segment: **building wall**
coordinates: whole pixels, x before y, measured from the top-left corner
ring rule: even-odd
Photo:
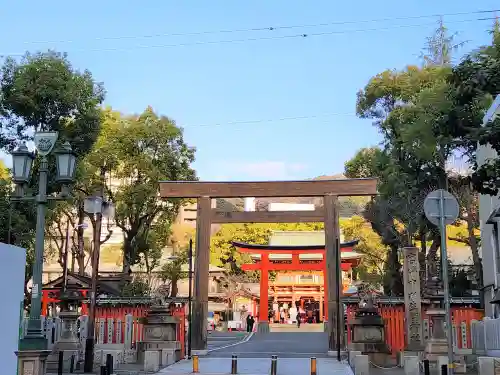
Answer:
[[[176,219],[176,223],[196,227],[197,209],[197,205],[196,201],[191,203],[188,203],[181,208],[178,215]],[[213,198],[211,204],[212,208],[216,208],[217,201]]]
[[[494,306],[490,302],[498,291],[499,269],[498,261],[500,254],[498,254],[499,245],[499,238],[493,235],[493,225],[485,223],[494,210],[499,207],[500,203],[499,197],[494,197],[487,195],[480,195],[479,200],[480,229],[481,235],[481,251],[483,270],[484,300],[485,304],[485,315],[491,317],[495,317],[495,311]],[[483,164],[489,159],[493,159],[499,157],[496,153],[489,145],[484,146],[478,146],[477,155],[477,161],[479,165]],[[483,123],[493,120],[500,114],[500,95],[498,95],[495,101],[484,117]]]

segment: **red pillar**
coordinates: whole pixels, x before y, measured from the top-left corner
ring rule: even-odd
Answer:
[[[323,264],[324,268],[323,273],[323,278],[324,296],[323,300],[324,306],[324,321],[328,321],[328,294],[327,275],[325,255],[323,252]]]
[[[43,316],[47,316],[48,310],[48,306],[49,292],[51,291],[47,290],[42,290],[42,294],[41,303],[42,304],[41,309],[41,315]]]
[[[88,315],[88,305],[86,303],[82,302],[81,305],[81,315]],[[87,290],[82,290],[81,292],[83,297],[86,298],[87,298]]]
[[[268,316],[268,291],[269,285],[268,278],[269,258],[268,254],[261,254],[261,268],[260,289],[260,293],[259,316],[259,322],[268,322],[269,317]]]

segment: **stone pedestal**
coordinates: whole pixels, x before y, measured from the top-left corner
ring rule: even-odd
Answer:
[[[259,321],[257,325],[257,332],[260,333],[268,333],[270,332],[270,328],[269,323],[268,321]]]
[[[62,321],[63,327],[63,331],[61,337],[55,344],[50,354],[47,359],[47,370],[50,372],[57,372],[58,366],[58,360],[59,352],[64,351],[63,372],[70,372],[71,357],[74,356],[76,361],[74,363],[75,367],[79,360],[80,342],[76,334],[77,320],[80,314],[76,311],[62,311],[58,314]]]
[[[50,353],[50,350],[26,350],[16,352],[18,359],[18,363],[19,367],[18,371],[18,375],[46,375],[46,362],[47,358]]]
[[[162,350],[169,349],[173,351],[173,358],[175,362],[181,359],[181,346],[179,341],[177,341],[177,327],[179,323],[179,318],[172,316],[170,310],[165,306],[152,306],[144,325],[144,336],[143,341],[138,343],[138,359],[139,363],[145,363],[146,358],[156,358],[156,356],[152,354],[145,355],[147,352],[154,351],[158,352],[158,363],[160,363],[160,359],[162,356]],[[151,359],[150,362],[155,360]]]
[[[445,310],[435,308],[427,310],[427,314],[431,323],[432,329],[430,338],[425,347],[425,357],[429,360],[430,366],[434,368],[438,368],[439,364],[439,358],[443,357],[447,358],[447,342],[446,333],[444,329],[445,317]]]

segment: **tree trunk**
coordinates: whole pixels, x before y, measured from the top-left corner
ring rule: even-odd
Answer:
[[[388,255],[386,263],[386,275],[384,285],[385,292],[387,295],[398,296],[402,296],[404,291],[403,285],[401,269],[401,265],[399,261],[399,247],[395,245],[391,245]]]
[[[122,271],[124,275],[128,275],[130,273],[131,269],[132,261],[133,245],[127,234],[124,234],[123,253],[123,260]]]
[[[426,241],[427,235],[426,231],[422,230],[420,234],[421,249],[418,255],[419,264],[420,270],[420,283],[422,290],[425,285],[426,281],[427,274],[426,273],[426,266],[425,268],[426,263],[427,245]]]
[[[78,244],[76,254],[76,259],[78,266],[78,274],[82,276],[85,275],[85,259],[84,230],[83,225],[85,221],[85,213],[83,207],[79,207],[78,212],[77,240]]]
[[[175,278],[171,280],[171,290],[170,294],[172,298],[173,298],[177,297],[178,293],[178,280],[179,279]]]
[[[483,284],[482,279],[482,274],[483,272],[481,259],[479,255],[479,245],[476,236],[474,232],[475,228],[474,221],[471,215],[467,215],[466,222],[467,220],[467,226],[469,241],[469,245],[471,249],[473,264],[474,265],[475,277],[478,288],[481,289]]]
[[[431,280],[433,278],[438,276],[438,267],[437,252],[440,247],[440,233],[433,232],[431,237],[432,241],[431,245],[427,254],[426,260],[427,266],[427,280]]]

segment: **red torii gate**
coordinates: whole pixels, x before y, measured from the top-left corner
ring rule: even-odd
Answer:
[[[287,246],[283,245],[268,245],[252,244],[237,242],[232,242],[233,246],[237,248],[240,252],[260,255],[260,260],[250,264],[243,264],[241,268],[245,271],[261,271],[260,286],[259,322],[268,321],[269,281],[269,271],[298,271],[302,270],[309,271],[322,271],[324,276],[324,301],[328,302],[328,287],[325,276],[327,273],[326,259],[325,254],[326,250],[324,245]],[[274,263],[270,260],[269,255],[277,253],[281,255],[287,254],[292,256],[291,262],[287,263]],[[300,254],[322,254],[322,259],[314,263],[301,261]],[[356,240],[340,244],[341,252],[352,252],[354,247],[359,242]],[[349,271],[353,266],[357,265],[357,259],[351,260],[346,258],[346,262],[342,261],[341,266],[342,271]],[[325,319],[328,319],[328,310],[326,307],[325,312]]]

